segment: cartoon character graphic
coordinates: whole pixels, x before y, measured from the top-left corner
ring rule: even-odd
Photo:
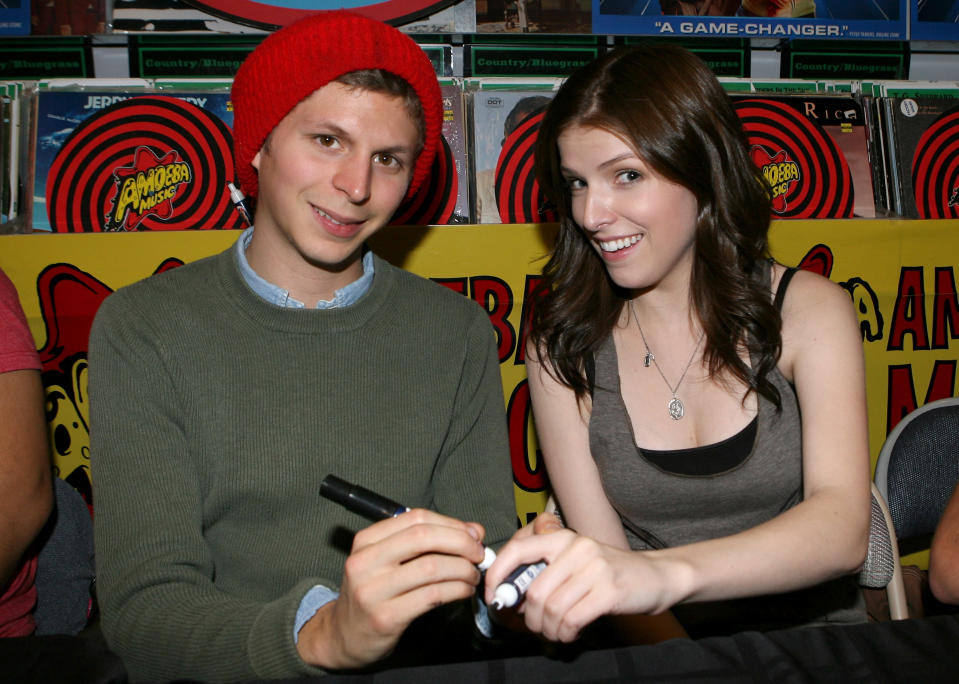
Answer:
[[[160,219],[168,219],[174,215],[174,203],[181,185],[190,182],[193,175],[190,165],[182,160],[177,150],[171,150],[161,157],[151,148],[143,146],[136,148],[132,165],[116,168],[113,173],[116,184],[116,194],[112,201],[112,211],[107,215],[104,231],[135,230],[146,216],[154,215]]]
[[[39,352],[43,368],[46,412],[55,474],[73,486],[83,497],[91,511],[93,507],[90,468],[89,412],[87,389],[88,372],[87,349],[90,329],[97,309],[113,289],[91,275],[70,264],[59,263],[48,266],[38,275],[37,284],[41,313],[46,330],[46,342]],[[155,270],[155,274],[183,264],[179,259],[167,259]]]
[[[769,185],[771,194],[773,211],[778,214],[785,214],[788,208],[786,198],[791,186],[801,180],[799,165],[782,150],[771,156],[763,146],[753,145],[750,150],[750,155],[753,161],[761,170]]]

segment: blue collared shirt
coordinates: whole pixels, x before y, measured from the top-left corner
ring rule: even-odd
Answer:
[[[243,232],[236,243],[236,257],[242,277],[255,293],[268,302],[280,307],[305,308],[304,303],[290,296],[289,291],[269,282],[256,273],[249,264],[245,254],[253,235],[254,228],[250,227]],[[367,250],[362,259],[363,275],[355,281],[336,291],[332,300],[319,300],[316,305],[316,309],[329,309],[349,306],[359,301],[371,288],[374,276],[374,261],[372,252]]]

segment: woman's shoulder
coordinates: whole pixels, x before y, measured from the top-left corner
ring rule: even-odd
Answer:
[[[781,308],[784,322],[789,312],[802,311],[809,307],[823,306],[845,308],[851,305],[851,300],[845,289],[840,285],[817,273],[800,268],[788,267],[775,262],[772,267],[771,287],[773,296],[781,300]]]
[[[781,304],[782,330],[782,349],[781,364],[788,368],[803,350],[817,350],[822,348],[822,342],[837,343],[844,340],[851,341],[859,335],[858,319],[850,296],[842,286],[819,274],[801,269],[796,269],[789,280]],[[774,268],[772,284],[774,293],[783,285],[783,274],[787,269],[777,264]]]

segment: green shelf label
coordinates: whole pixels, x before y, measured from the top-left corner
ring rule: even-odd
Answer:
[[[568,76],[571,72],[595,59],[599,54],[599,47],[566,47],[562,48],[486,46],[470,45],[469,50],[468,64],[471,76],[546,76],[563,77]]]
[[[77,77],[84,78],[93,77],[92,54],[82,37],[72,39],[48,40],[0,40],[0,80],[12,80],[17,79],[32,80],[67,77]]]
[[[781,76],[785,78],[878,80],[896,80],[908,78],[908,46],[900,43],[854,43],[850,44],[835,42],[826,44],[821,43],[787,45],[783,51],[781,66]]]
[[[264,36],[212,36],[199,39],[195,36],[160,35],[156,36],[131,36],[129,42],[129,65],[131,77],[150,78],[216,77],[221,78],[232,78],[240,65],[254,48],[261,42]]]
[[[192,77],[232,77],[251,50],[246,48],[211,48],[185,47],[181,48],[169,47],[146,48],[141,47],[135,53],[131,53],[131,76],[146,78]]]

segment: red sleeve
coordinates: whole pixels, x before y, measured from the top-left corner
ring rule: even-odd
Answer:
[[[34,340],[30,331],[15,287],[6,274],[0,271],[0,372],[28,369],[40,370],[41,366]]]

